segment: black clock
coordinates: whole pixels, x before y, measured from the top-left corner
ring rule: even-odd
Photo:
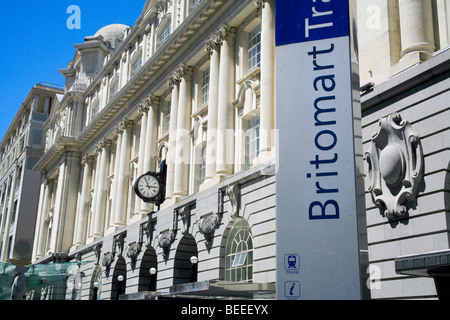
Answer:
[[[151,172],[147,172],[141,176],[135,181],[134,188],[136,195],[140,198],[147,203],[154,203],[159,205],[163,202],[165,197],[164,193],[164,178],[161,173]]]

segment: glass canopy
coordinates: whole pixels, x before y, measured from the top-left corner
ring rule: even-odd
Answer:
[[[81,290],[81,280],[84,274],[81,270],[81,266],[91,261],[77,262],[55,263],[21,266],[17,266],[10,264],[0,262],[0,300],[43,300],[48,299],[57,300],[76,299]]]

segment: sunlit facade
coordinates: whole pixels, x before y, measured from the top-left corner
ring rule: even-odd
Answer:
[[[226,1],[222,0],[148,0],[134,26],[109,24],[76,46],[75,58],[60,72],[66,78],[65,91],[51,109],[44,127],[46,132],[44,153],[32,168],[41,178],[31,261],[37,273],[49,264],[68,273],[68,278],[28,290],[27,299],[136,299],[144,297],[182,295],[185,284],[209,284],[211,289],[202,291],[203,296],[214,295],[217,289],[239,298],[275,298],[276,266],[276,144],[278,137],[275,118],[275,0]],[[449,254],[448,191],[448,76],[450,56],[450,6],[443,0],[358,0],[358,44],[361,88],[362,134],[366,210],[360,223],[362,238],[367,238],[367,248],[361,249],[362,274],[371,299],[438,299],[449,285],[441,276],[449,273],[445,262]],[[166,201],[159,207],[142,201],[134,192],[135,180],[148,171],[159,172],[166,167]]]

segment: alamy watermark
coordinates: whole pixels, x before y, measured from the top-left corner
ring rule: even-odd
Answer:
[[[66,13],[70,15],[67,20],[66,24],[68,29],[70,30],[77,29],[81,29],[81,10],[79,6],[75,5],[71,5],[67,8]]]

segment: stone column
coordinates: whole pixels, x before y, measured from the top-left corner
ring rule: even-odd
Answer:
[[[140,176],[144,173],[146,145],[146,135],[148,123],[148,116],[149,106],[144,102],[139,106],[138,111],[141,115],[140,137],[139,140],[139,153],[138,168],[137,175]]]
[[[6,217],[3,232],[3,246],[2,248],[0,261],[6,261],[9,257],[8,258],[8,253],[10,249],[8,243],[9,245],[9,239],[10,227],[12,218],[12,214],[14,207],[15,193],[17,178],[18,168],[16,164],[16,166],[12,177],[9,198],[8,208]]]
[[[206,49],[210,56],[210,78],[209,89],[208,112],[207,146],[206,147],[206,159],[205,176],[206,180],[213,180],[216,176],[216,164],[217,132],[218,110],[218,99],[219,79],[220,61],[218,41],[217,35],[213,35],[211,39],[206,42]]]
[[[432,1],[428,0],[399,0],[400,30],[401,28],[402,58],[413,53],[421,53],[432,54],[436,49],[434,35],[433,24]]]
[[[38,240],[37,249],[36,253],[37,257],[42,257],[46,255],[45,249],[48,227],[47,218],[51,199],[53,184],[53,180],[49,179],[44,182],[45,185],[42,208],[40,218],[40,224],[38,236]]]
[[[117,137],[115,153],[114,158],[115,156],[114,165],[114,176],[111,193],[111,205],[109,219],[108,224],[108,228],[113,228],[115,221],[115,215],[117,203],[118,199],[117,200],[118,179],[119,175],[120,157],[120,152],[121,148],[122,140],[123,127],[119,125],[115,130],[115,134]]]
[[[7,194],[10,182],[9,183],[9,179],[7,179],[7,180],[4,191],[4,201],[1,214],[0,229],[0,239],[2,239],[4,233],[3,233],[5,226],[6,216],[8,205],[6,202],[7,202],[8,198],[8,194]],[[0,253],[1,255],[1,251]]]
[[[273,131],[275,128],[275,45],[275,7],[274,0],[258,0],[254,2],[259,6],[262,11],[261,34],[261,72],[260,117],[260,156],[261,162],[270,157],[270,153],[275,144],[275,138]]]
[[[157,133],[157,127],[158,113],[160,102],[160,97],[155,96],[151,96],[146,99],[145,104],[146,102],[148,112],[147,117],[147,123],[145,133],[145,149],[143,165],[144,173],[150,171],[155,170],[155,165],[154,161],[155,157],[157,144],[156,145]]]
[[[81,164],[83,170],[82,185],[77,216],[77,231],[74,243],[76,247],[84,245],[87,237],[88,206],[89,196],[89,191],[91,176],[93,160],[93,156],[86,155],[86,156],[82,158]],[[44,197],[44,202],[46,199]]]
[[[117,151],[118,155],[120,155],[119,159],[118,170],[118,177],[115,176],[115,181],[117,182],[116,199],[114,227],[118,227],[122,226],[126,224],[127,201],[128,195],[128,184],[129,164],[131,144],[132,135],[133,121],[128,120],[124,120],[120,125],[121,137],[121,141],[120,150]]]
[[[98,179],[96,182],[96,191],[97,195],[96,199],[94,216],[95,214],[94,229],[94,237],[102,236],[104,232],[106,200],[106,181],[107,169],[109,164],[110,158],[111,141],[106,139],[101,141],[98,148],[101,150],[99,154],[100,156],[100,163],[98,175]]]
[[[141,115],[141,122],[139,142],[139,158],[138,163],[137,176],[140,177],[144,173],[145,161],[146,137],[147,126],[148,120],[148,115],[149,107],[145,101],[139,105],[138,111]],[[136,198],[134,212],[139,212],[144,208],[140,208],[144,205],[140,199]]]
[[[139,151],[139,161],[138,176],[139,176],[149,171],[155,171],[154,156],[155,158],[156,150],[157,128],[158,113],[160,101],[160,97],[154,96],[148,96],[142,103],[139,109],[142,114],[142,120],[140,136]],[[135,203],[135,212],[143,214],[153,211],[152,204],[146,203],[138,199]]]
[[[94,224],[96,212],[96,205],[98,197],[99,199],[98,185],[100,168],[102,151],[104,149],[98,145],[95,150],[96,154],[96,159],[95,174],[93,185],[93,189],[91,209],[90,226],[88,236],[91,237],[94,235]]]
[[[167,160],[167,169],[166,192],[166,198],[168,199],[172,198],[173,194],[174,182],[175,169],[176,153],[176,141],[177,125],[178,111],[179,93],[180,73],[178,69],[171,77],[169,80],[169,84],[172,88],[171,105],[170,123],[169,134],[169,144]]]
[[[180,88],[178,108],[178,116],[176,120],[177,122],[176,150],[175,163],[174,190],[174,196],[183,197],[188,195],[189,191],[189,183],[188,179],[189,175],[190,147],[190,139],[191,111],[192,107],[191,98],[192,81],[193,67],[186,66],[182,69],[180,81]]]
[[[223,26],[219,31],[221,41],[219,81],[218,98],[217,143],[217,151],[216,168],[218,176],[226,177],[233,173],[235,148],[234,143],[234,108],[232,102],[234,97],[235,85],[235,62],[234,58],[235,38],[236,32],[234,28]]]

